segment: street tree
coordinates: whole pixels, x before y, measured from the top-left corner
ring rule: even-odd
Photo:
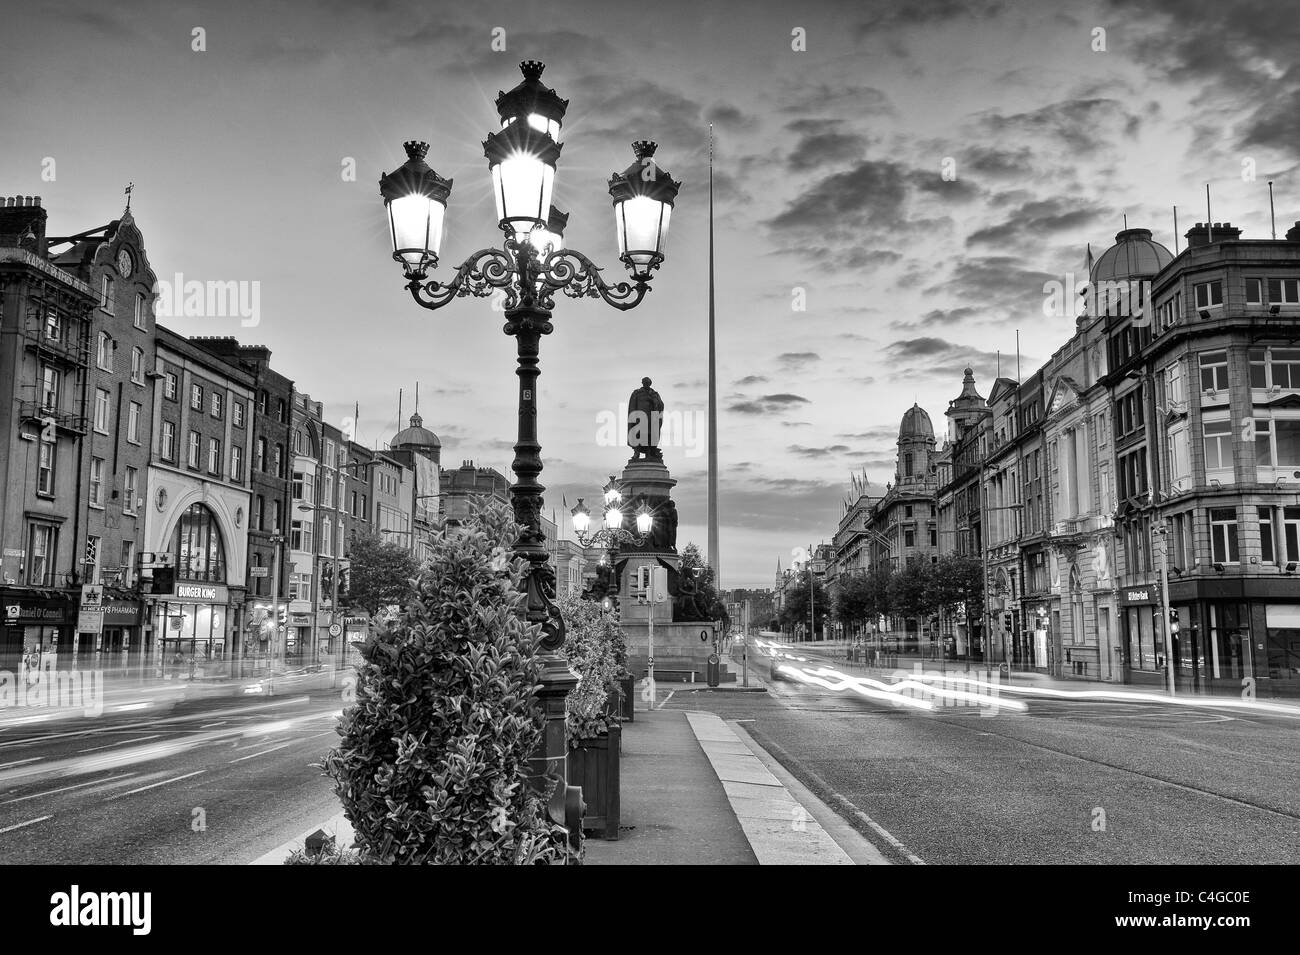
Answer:
[[[785,589],[785,597],[780,616],[781,626],[795,629],[801,625],[806,629],[809,623],[809,603],[811,599],[815,605],[814,633],[821,633],[825,619],[830,610],[827,592],[821,581],[816,579],[808,569],[798,574]],[[812,577],[811,598],[810,594],[810,576]]]
[[[347,600],[349,606],[366,610],[373,615],[381,608],[400,603],[409,588],[409,582],[418,575],[419,568],[416,559],[400,544],[384,540],[379,534],[357,533],[351,540],[348,556],[351,562]]]
[[[692,576],[700,595],[699,602],[701,606],[709,608],[710,619],[723,621],[723,633],[730,630],[730,619],[725,604],[718,593],[716,586],[714,569],[704,561],[698,546],[694,543],[688,543],[681,553],[680,573],[684,576]]]

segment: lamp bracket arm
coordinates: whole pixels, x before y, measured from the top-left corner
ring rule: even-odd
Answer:
[[[495,247],[477,250],[458,267],[452,279],[445,283],[434,280],[423,282],[420,276],[412,276],[406,285],[417,304],[428,309],[441,308],[457,297],[487,297],[496,289],[505,290],[504,308],[512,308],[518,303],[518,293],[513,282],[516,272],[515,263],[507,252]]]
[[[600,275],[602,269],[580,252],[570,249],[560,249],[549,253],[541,264],[539,275],[543,289],[548,294],[561,289],[570,298],[600,297],[609,304],[621,310],[629,310],[641,302],[650,287],[646,281],[608,283]]]

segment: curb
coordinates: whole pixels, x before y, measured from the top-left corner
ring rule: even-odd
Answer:
[[[252,865],[283,865],[292,852],[303,848],[307,837],[321,829],[335,837],[337,848],[351,848],[353,841],[353,827],[340,810],[338,814],[307,830],[297,837],[265,853],[247,864]]]

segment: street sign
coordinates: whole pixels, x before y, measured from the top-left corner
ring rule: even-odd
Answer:
[[[343,629],[341,625],[336,623],[330,625],[328,633],[332,637],[337,637],[341,635]]]
[[[269,576],[269,568],[263,567],[252,567],[249,571],[250,577],[257,578],[265,578]]]
[[[709,638],[709,632],[705,630],[700,630],[700,638],[701,642],[707,642]]]

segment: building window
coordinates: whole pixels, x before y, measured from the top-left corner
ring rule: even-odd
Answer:
[[[103,507],[103,481],[104,459],[97,457],[92,457],[90,470],[89,503],[95,507]]]
[[[100,583],[100,562],[99,558],[101,541],[100,536],[88,535],[86,541],[86,546],[83,558],[83,566],[85,570],[85,576],[88,582],[94,584]]]
[[[97,356],[97,365],[101,370],[112,371],[112,355],[113,349],[112,340],[107,332],[101,332],[98,337]]]
[[[53,584],[54,575],[53,570],[57,548],[57,527],[53,525],[33,522],[30,526],[28,542],[27,566],[28,570],[27,584],[37,586],[48,586]]]
[[[1283,522],[1282,527],[1286,561],[1300,561],[1300,506],[1285,506],[1283,510]]]
[[[1250,385],[1252,389],[1300,389],[1300,349],[1290,348],[1275,348],[1253,347],[1248,351],[1249,361]]]
[[[277,404],[276,419],[280,422],[285,422],[285,403],[283,399],[278,399]]]
[[[137,347],[133,347],[131,361],[131,379],[134,383],[141,384],[144,382],[144,354],[143,350]]]
[[[174,461],[175,457],[175,427],[172,422],[164,421],[161,424],[160,455],[163,459],[170,461]]]
[[[296,454],[301,454],[301,432],[294,430],[292,438],[292,442],[293,452]]]
[[[57,448],[55,442],[39,441],[39,450],[38,479],[37,490],[38,494],[46,496],[53,496],[55,492],[55,475]]]
[[[1210,352],[1200,353],[1199,358],[1201,377],[1201,387],[1203,391],[1226,391],[1228,387],[1228,379],[1227,356],[1226,350],[1219,350]]]
[[[311,521],[292,520],[291,524],[290,545],[292,550],[308,552],[313,552],[313,530]]]
[[[1258,278],[1247,278],[1245,281],[1245,300],[1247,304],[1261,304],[1262,300],[1262,290],[1263,280]]]
[[[904,516],[909,519],[913,517],[913,505],[905,505],[904,510]]]
[[[212,418],[221,419],[223,414],[223,409],[224,395],[214,391],[211,395],[210,411]]]
[[[1234,508],[1211,508],[1209,512],[1213,561],[1217,563],[1239,563],[1239,556],[1237,533],[1237,516]]]
[[[134,541],[127,540],[122,542],[120,550],[121,564],[121,576],[120,583],[124,586],[132,586],[134,574]]]
[[[165,372],[164,377],[165,383],[164,394],[166,398],[174,401],[177,400],[178,388],[178,380],[176,374],[169,372]]]
[[[913,529],[909,528],[904,530],[904,546],[910,548],[915,546],[915,533]]]
[[[282,529],[282,502],[278,499],[273,501],[273,515],[274,523],[271,531],[277,534],[281,533]]]
[[[1267,283],[1268,297],[1269,304],[1295,304],[1300,303],[1300,280],[1294,279],[1269,279]]]
[[[242,447],[232,444],[231,451],[231,479],[235,481],[242,481],[243,477],[242,470]]]
[[[283,445],[277,444],[274,451],[274,470],[277,477],[283,479],[285,475],[284,450]]]
[[[144,295],[137,293],[135,297],[134,314],[134,326],[139,329],[146,330],[146,325],[147,303]]]
[[[200,466],[199,461],[201,442],[201,437],[199,433],[192,430],[189,434],[189,442],[188,455],[187,459],[189,467],[197,469]]]
[[[1207,470],[1222,469],[1229,469],[1233,467],[1231,440],[1231,422],[1226,419],[1204,421],[1205,466]]]
[[[134,402],[130,402],[129,404],[127,440],[131,443],[136,444],[140,444],[139,430],[142,408],[141,404]]]
[[[1274,547],[1275,543],[1275,507],[1262,506],[1257,508],[1260,537],[1261,559],[1264,563],[1275,563]]]
[[[244,427],[244,415],[245,407],[243,401],[235,401],[232,405],[232,424],[236,427]]]
[[[265,498],[260,494],[255,496],[255,505],[251,516],[252,528],[259,530],[265,530]]]
[[[177,576],[186,580],[214,582],[225,582],[226,576],[223,540],[218,523],[210,510],[204,504],[195,502],[182,515],[172,536],[172,552],[174,556]]]
[[[44,330],[45,338],[50,341],[59,342],[62,338],[62,324],[60,316],[57,310],[53,308],[48,308],[46,313]]]
[[[97,389],[94,416],[94,430],[101,434],[108,434],[108,421],[111,398],[109,392],[103,389]]]
[[[1165,368],[1164,372],[1166,401],[1171,405],[1184,403],[1186,399],[1181,362],[1175,362]]]
[[[101,281],[101,294],[100,307],[107,311],[111,311],[114,297],[114,282],[109,276],[103,275]]]
[[[929,543],[931,547],[937,547],[937,530],[934,528],[929,528]]]
[[[265,473],[267,464],[266,457],[267,446],[265,438],[261,437],[257,438],[256,453],[256,458],[255,467],[260,472]]]
[[[209,438],[207,469],[209,473],[218,475],[220,474],[221,456],[221,442],[215,438]]]
[[[43,369],[42,378],[42,409],[51,410],[57,411],[59,406],[59,389],[60,377],[58,371],[47,366]]]
[[[192,410],[202,411],[203,407],[203,389],[198,383],[192,383],[191,388],[191,395],[190,406]]]
[[[127,466],[124,473],[124,490],[123,511],[127,514],[136,514],[137,487],[138,483],[138,472],[136,468]]]
[[[1197,309],[1204,309],[1222,305],[1222,281],[1216,280],[1194,285],[1195,300]]]

